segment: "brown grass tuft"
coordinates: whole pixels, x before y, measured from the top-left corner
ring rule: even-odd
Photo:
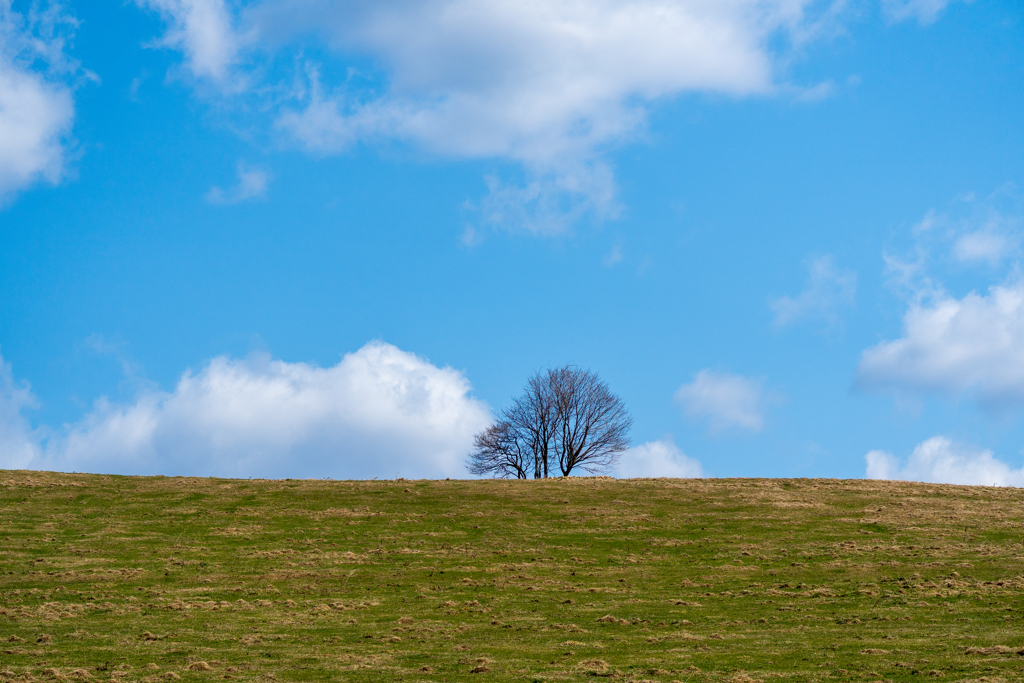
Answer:
[[[728,679],[728,683],[763,683],[761,679],[756,679],[750,676],[744,672],[738,672]]]
[[[611,667],[607,662],[601,659],[587,659],[580,662],[575,668],[579,671],[587,675],[591,675],[600,676],[609,673]]]
[[[625,625],[630,625],[631,622],[625,619],[620,619],[613,616],[609,614],[595,620],[599,623],[603,623]]]
[[[470,673],[486,673],[491,671],[487,664],[493,663],[489,659],[481,657],[476,660],[476,666],[470,670]]]
[[[1001,645],[987,647],[966,647],[961,649],[967,654],[983,655],[1006,654],[1014,654],[1020,656],[1024,656],[1024,648],[1019,647],[1013,648]]]

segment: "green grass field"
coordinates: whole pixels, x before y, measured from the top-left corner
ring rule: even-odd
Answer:
[[[1024,490],[836,480],[613,480],[604,478],[514,482],[478,481],[273,481],[125,477],[0,471],[0,676],[7,681],[83,679],[97,681],[528,681],[975,680],[1024,681]]]

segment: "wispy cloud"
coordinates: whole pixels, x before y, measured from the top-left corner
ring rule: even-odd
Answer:
[[[808,277],[804,290],[795,297],[783,296],[769,300],[769,305],[775,316],[774,323],[776,327],[782,327],[806,317],[821,317],[831,324],[838,322],[837,311],[841,306],[851,306],[855,301],[857,278],[855,271],[838,268],[830,255],[826,255],[811,259],[808,264]]]
[[[991,228],[984,228],[958,237],[954,245],[953,252],[956,259],[963,262],[985,262],[994,267],[1019,247],[1020,236],[1002,234]]]
[[[708,420],[711,432],[720,432],[734,427],[750,431],[760,431],[764,426],[767,407],[778,398],[765,392],[762,379],[703,369],[696,374],[692,382],[682,385],[675,394],[675,399],[689,418],[696,420]]]
[[[967,268],[982,266],[992,274],[1016,270],[1024,240],[1024,196],[1013,183],[1009,183],[984,196],[967,193],[957,197],[942,211],[930,210],[908,232],[912,244],[901,253],[887,250],[884,256],[888,275],[898,291],[917,300],[943,294],[936,271],[949,270],[962,273]]]
[[[483,222],[497,226],[516,226],[536,235],[553,235],[565,232],[576,222],[587,216],[600,220],[615,218],[621,209],[615,198],[615,184],[611,168],[600,162],[562,165],[558,172],[536,173],[530,181],[523,185],[508,183],[495,176],[484,178],[489,191],[480,203],[480,217]]]
[[[467,225],[464,229],[460,237],[460,240],[464,247],[472,248],[480,245],[483,241],[483,237],[474,225]]]
[[[15,381],[10,364],[0,357],[0,469],[26,469],[40,454],[39,442],[41,437],[31,426],[24,414],[26,410],[36,407],[38,403],[29,386]]]
[[[882,0],[882,9],[885,16],[891,21],[898,22],[913,19],[922,24],[934,23],[945,8],[957,0]]]
[[[1000,486],[1024,486],[1024,468],[1014,469],[1001,461],[994,458],[992,452],[958,444],[943,436],[936,436],[924,441],[915,448],[906,462],[902,462],[890,453],[879,450],[870,451],[866,456],[866,478],[874,479],[902,480],[935,483]]]
[[[812,103],[819,102],[828,99],[834,95],[836,91],[836,86],[833,81],[829,80],[807,87],[790,87],[797,102]]]
[[[612,267],[623,261],[625,257],[623,250],[620,244],[616,243],[611,248],[607,255],[602,260],[602,264],[607,267]]]
[[[246,41],[236,26],[235,18],[224,0],[136,0],[138,5],[158,12],[167,24],[167,31],[153,45],[176,50],[182,53],[185,67],[194,79],[205,79],[228,91],[237,91],[245,86],[246,80],[237,69],[241,50]]]
[[[206,195],[207,201],[214,204],[234,204],[249,200],[263,197],[266,193],[270,175],[267,171],[257,168],[251,168],[240,162],[236,165],[237,181],[235,186],[225,190],[217,186],[212,187]]]

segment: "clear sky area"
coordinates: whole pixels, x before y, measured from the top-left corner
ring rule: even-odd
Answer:
[[[0,467],[134,474],[360,478],[463,477],[472,440],[539,370],[569,363],[598,372],[633,415],[632,444],[613,473],[618,476],[862,477],[1022,486],[1024,455],[1024,5],[1016,1],[896,0],[514,0],[153,0],[61,3],[0,0]]]

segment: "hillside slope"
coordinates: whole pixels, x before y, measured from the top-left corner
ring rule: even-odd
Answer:
[[[7,680],[80,678],[98,681],[207,681],[217,679],[296,681],[578,681],[608,678],[621,681],[878,680],[1024,680],[1023,490],[864,481],[804,480],[639,480],[581,479],[536,481],[272,481],[80,475],[0,471],[0,676]]]

